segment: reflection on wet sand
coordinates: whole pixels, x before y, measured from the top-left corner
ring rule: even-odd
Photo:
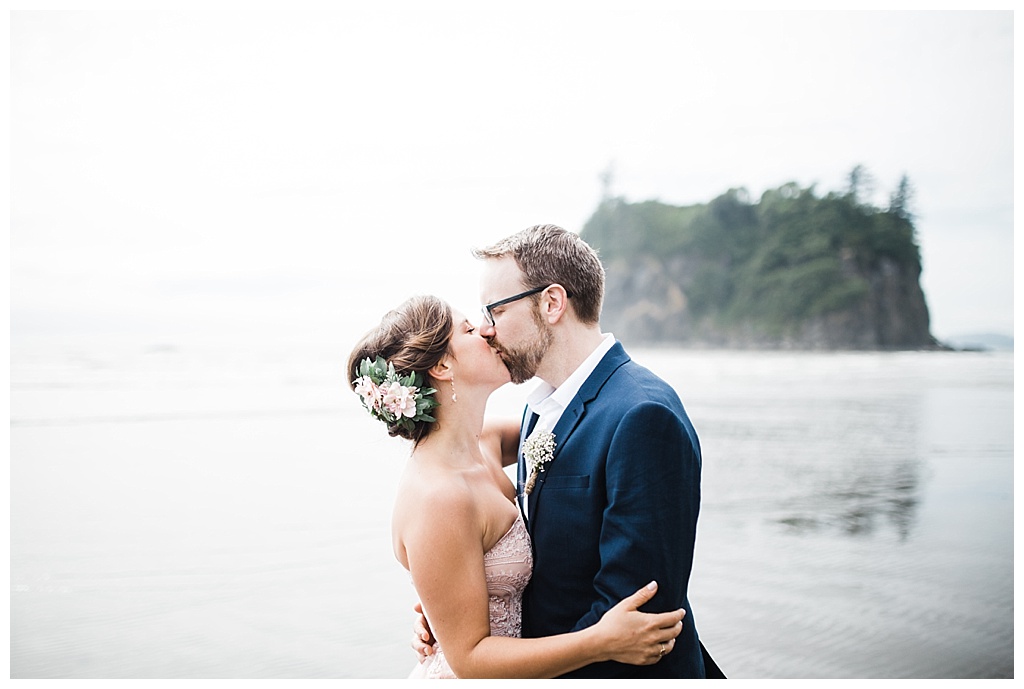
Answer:
[[[967,358],[956,355],[823,355],[706,353],[680,359],[673,377],[702,439],[704,464],[702,510],[691,591],[696,622],[717,661],[732,677],[1013,677],[1013,492],[1012,357]],[[668,357],[653,365],[672,365]]]

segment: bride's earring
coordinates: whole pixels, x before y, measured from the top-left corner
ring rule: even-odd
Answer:
[[[454,380],[454,376],[453,376],[450,382],[451,382],[452,392],[451,398],[453,403],[458,401],[457,400],[457,395],[455,389]]]

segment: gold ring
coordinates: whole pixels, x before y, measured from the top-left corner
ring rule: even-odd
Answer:
[[[666,651],[665,648],[665,644],[664,642],[660,642],[660,656],[662,657],[664,656]]]

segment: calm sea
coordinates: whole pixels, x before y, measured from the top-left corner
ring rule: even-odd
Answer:
[[[10,666],[12,678],[401,678],[415,662],[408,644],[416,596],[390,549],[390,501],[408,449],[364,415],[343,382],[345,347],[206,343],[169,345],[52,342],[11,344]],[[949,678],[1014,676],[1013,519],[1013,355],[1009,353],[777,353],[635,350],[632,355],[677,387],[701,439],[704,459],[703,499],[691,592],[695,620],[704,642],[728,675],[738,678]],[[492,413],[517,416],[528,386],[503,388],[492,399]]]

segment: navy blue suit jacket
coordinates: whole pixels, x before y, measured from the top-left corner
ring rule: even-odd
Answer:
[[[653,373],[632,361],[617,342],[587,379],[554,428],[556,451],[529,497],[521,492],[527,475],[522,456],[519,460],[519,499],[530,499],[528,526],[534,547],[534,571],[524,595],[523,637],[542,637],[581,629],[595,624],[608,609],[652,580],[659,583],[658,595],[641,609],[651,613],[686,608],[683,628],[673,651],[653,666],[635,666],[611,662],[589,665],[565,677],[620,678],[704,678],[705,671],[687,590],[691,570],[700,500],[701,459],[698,438],[675,391]],[[530,429],[533,415],[528,410],[523,422],[521,441]]]

